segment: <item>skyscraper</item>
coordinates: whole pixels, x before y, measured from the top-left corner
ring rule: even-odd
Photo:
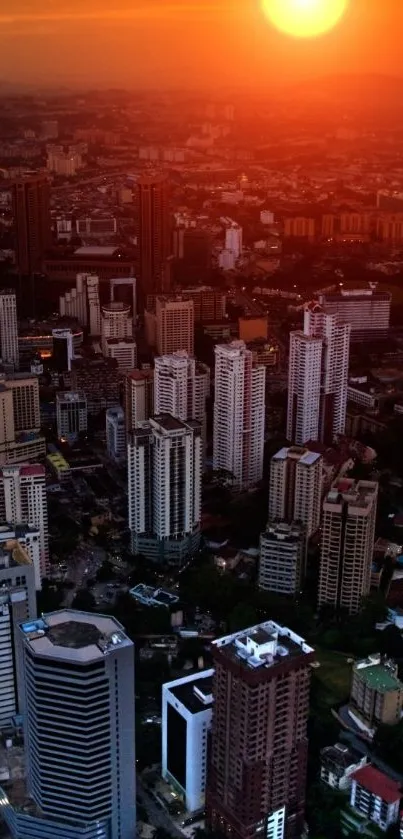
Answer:
[[[40,544],[40,575],[36,572],[35,584],[38,590],[41,586],[41,578],[47,575],[49,564],[48,529],[48,518],[45,468],[40,464],[30,465],[11,466],[3,467],[0,471],[0,519],[13,525],[26,524],[37,528],[39,532]]]
[[[307,724],[309,707],[310,664],[315,652],[303,639],[288,629],[270,621],[216,640],[211,646],[215,671],[213,679],[213,717],[211,739],[211,759],[207,785],[206,808],[208,825],[236,839],[257,839],[262,836],[272,839],[296,839],[301,836],[304,820],[307,755]]]
[[[15,181],[12,186],[12,195],[15,237],[16,260],[19,273],[23,275],[31,274],[42,269],[42,260],[51,241],[51,230],[49,196],[50,192],[48,179],[40,174]]]
[[[0,728],[10,725],[12,717],[16,714],[19,708],[17,679],[20,675],[16,637],[18,622],[36,617],[36,602],[34,569],[27,552],[18,540],[14,538],[1,543],[0,548],[0,659],[1,663],[0,672]]]
[[[281,449],[271,458],[268,515],[269,521],[282,520],[289,522],[298,521],[304,525],[307,538],[311,537],[319,528],[321,511],[322,493],[322,473],[323,467],[321,455],[302,447],[292,446]]]
[[[210,372],[208,366],[198,362],[185,351],[179,351],[169,355],[155,357],[154,389],[154,409],[156,414],[168,413],[180,420],[195,419],[201,423],[204,445],[206,440],[206,402],[210,388]]]
[[[246,488],[256,483],[262,478],[263,466],[265,399],[265,368],[254,365],[252,352],[247,349],[243,341],[234,341],[228,344],[215,346],[215,386],[214,409],[213,458],[214,469],[224,469],[234,476],[234,484],[240,488]]]
[[[191,357],[194,353],[194,305],[192,300],[188,300],[179,294],[174,299],[160,296],[156,298],[156,340],[157,350],[159,355],[168,355],[180,350],[185,350]]]
[[[136,369],[127,374],[125,381],[125,407],[126,431],[132,431],[141,423],[149,419],[154,413],[154,370],[151,369],[141,370]]]
[[[315,301],[305,305],[303,330],[290,333],[287,429],[287,439],[298,445],[303,445],[310,440],[319,440],[330,444],[336,435],[344,432],[346,411],[350,338],[351,326],[346,323],[339,323],[337,314],[327,314],[326,310]]]
[[[201,424],[194,420],[183,422],[167,414],[159,414],[133,430],[129,436],[128,457],[129,527],[131,535],[133,553],[143,554],[154,561],[170,560],[180,564],[196,551],[200,541],[202,459]]]
[[[147,294],[155,292],[160,293],[169,290],[167,284],[167,260],[171,253],[170,238],[169,192],[169,182],[165,175],[151,174],[145,174],[138,178],[134,199],[137,209],[137,225],[138,243],[140,258],[140,295],[143,308]]]
[[[369,594],[374,541],[378,489],[377,482],[341,478],[334,482],[323,503],[321,551],[319,575],[319,606],[327,605],[353,613],[359,610],[362,598]]]
[[[2,813],[15,839],[22,835],[41,836],[47,839],[133,839],[136,827],[135,807],[136,803],[134,721],[134,665],[133,644],[125,634],[121,625],[112,617],[68,610],[43,615],[41,619],[20,624],[24,671],[24,721],[27,775],[26,793],[32,803],[30,807],[14,807],[14,799],[2,790]],[[21,805],[21,781],[19,793]]]
[[[18,369],[19,360],[18,339],[18,331],[16,297],[15,293],[11,290],[2,290],[0,293],[0,353],[2,364],[9,364]]]

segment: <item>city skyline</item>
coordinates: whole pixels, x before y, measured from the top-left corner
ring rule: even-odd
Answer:
[[[0,42],[1,46],[0,73],[8,81],[21,83],[60,84],[82,85],[83,76],[88,84],[152,87],[164,81],[164,86],[216,88],[217,77],[221,87],[245,86],[255,83],[260,87],[273,86],[274,77],[286,82],[339,71],[339,53],[343,52],[343,72],[370,72],[400,75],[402,66],[397,33],[403,22],[403,9],[393,0],[380,4],[374,0],[365,4],[349,2],[344,17],[332,31],[318,39],[292,39],[276,31],[264,15],[261,2],[237,3],[233,0],[210,0],[206,3],[170,2],[155,0],[151,2],[120,0],[117,9],[104,0],[86,4],[85,12],[76,0],[55,4],[46,0],[34,4],[32,0],[17,0],[11,13],[0,13]],[[17,47],[22,59],[10,74],[10,57]],[[91,38],[91,68],[87,63],[87,49],[80,58],[81,46]],[[102,61],[106,49],[114,55],[114,64]],[[137,38],[135,60],[132,51],[126,52],[133,38]],[[212,44],[220,46],[217,56],[211,48]],[[70,50],[72,38],[76,49]],[[232,24],[228,35],[228,18]]]

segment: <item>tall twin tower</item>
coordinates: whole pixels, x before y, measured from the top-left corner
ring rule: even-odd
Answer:
[[[291,332],[290,340],[287,428],[287,438],[297,445],[302,445],[311,440],[316,440],[331,444],[336,434],[344,434],[347,397],[350,336],[351,328],[350,323],[340,323],[337,314],[330,314],[318,302],[311,302],[305,306],[303,330]]]

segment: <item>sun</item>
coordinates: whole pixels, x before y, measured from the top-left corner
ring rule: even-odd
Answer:
[[[340,20],[347,8],[348,0],[262,0],[264,12],[272,23],[281,31],[291,36],[300,38],[307,37],[317,37],[334,27]]]

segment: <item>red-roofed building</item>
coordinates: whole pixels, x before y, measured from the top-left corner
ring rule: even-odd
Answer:
[[[399,808],[401,796],[400,784],[370,764],[357,770],[351,777],[352,783],[351,788],[350,805],[357,811],[380,828],[385,831],[393,824],[397,823],[399,819]]]

